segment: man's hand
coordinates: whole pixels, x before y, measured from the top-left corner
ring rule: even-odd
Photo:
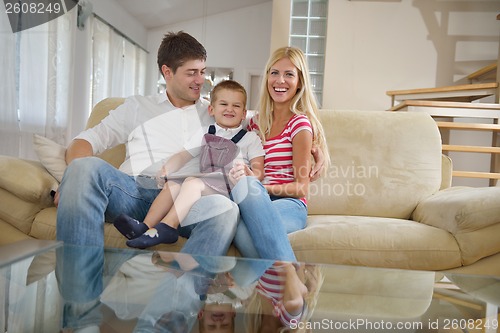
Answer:
[[[315,181],[320,178],[322,171],[323,173],[324,165],[325,161],[323,152],[320,147],[313,146],[311,153],[313,157],[315,162],[313,166],[312,167],[310,174],[310,180],[311,182]]]
[[[160,190],[161,189],[165,186],[166,180],[168,173],[167,166],[164,164],[161,169],[157,172],[156,176],[157,186]]]
[[[59,189],[56,189],[53,197],[54,204],[57,208],[58,207],[59,199],[60,198]]]

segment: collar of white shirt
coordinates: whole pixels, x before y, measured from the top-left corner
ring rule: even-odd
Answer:
[[[160,104],[166,102],[170,103],[174,108],[178,108],[177,107],[173,105],[173,104],[170,100],[166,92],[164,93],[158,93],[157,96],[157,103]],[[200,97],[193,105],[194,107],[195,105],[197,109],[201,106],[203,106],[203,102],[204,103]]]
[[[223,137],[230,138],[237,134],[242,128],[242,125],[241,125],[236,128],[224,128],[215,123],[216,133],[216,135]]]

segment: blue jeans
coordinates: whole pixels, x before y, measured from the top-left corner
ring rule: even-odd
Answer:
[[[152,186],[139,186],[134,178],[123,173],[98,157],[75,159],[67,168],[59,188],[60,198],[57,214],[57,239],[68,245],[84,246],[92,249],[92,256],[71,256],[74,260],[63,260],[64,266],[56,265],[59,275],[68,286],[74,282],[80,290],[73,290],[69,299],[78,303],[91,302],[101,293],[103,288],[102,271],[104,264],[104,234],[103,230],[105,219],[112,220],[122,212],[139,220],[144,218],[151,204],[160,191]],[[225,255],[234,237],[238,220],[238,207],[227,198],[221,195],[204,196],[192,207],[186,219],[194,223],[179,229],[180,236],[189,237],[181,252],[214,256]],[[80,285],[76,281],[71,281],[72,274],[77,274]],[[63,298],[69,289],[63,288]]]
[[[290,261],[294,262],[296,259],[290,243],[287,234],[304,228],[307,221],[307,206],[298,199],[271,197],[259,180],[254,177],[243,177],[232,190],[233,200],[239,205],[242,222],[238,224],[234,243],[244,257]]]
[[[60,199],[57,215],[57,239],[63,241],[67,244],[104,247],[104,239],[103,226],[105,219],[112,220],[122,213],[126,214],[139,220],[143,220],[151,204],[160,190],[152,187],[139,187],[134,178],[121,172],[106,162],[96,157],[90,157],[75,160],[68,166],[60,186]],[[237,223],[238,209],[229,199],[221,195],[212,195],[203,197],[192,207],[186,219],[195,223],[179,229],[181,235],[189,238],[182,251],[191,254],[216,255],[225,255],[234,237]]]

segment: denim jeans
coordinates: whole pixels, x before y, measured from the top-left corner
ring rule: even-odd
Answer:
[[[104,246],[103,224],[105,219],[112,220],[122,213],[129,215],[139,220],[144,218],[151,204],[159,192],[156,188],[138,186],[134,178],[123,173],[104,161],[96,157],[89,157],[75,160],[68,166],[60,186],[60,199],[57,216],[57,239],[73,245]],[[181,235],[190,238],[182,251],[193,254],[216,255],[225,255],[233,239],[236,228],[238,212],[237,206],[221,194],[202,197],[193,207],[186,218],[195,224],[178,229]],[[196,224],[201,221],[205,223]]]
[[[105,219],[112,220],[122,212],[142,221],[159,190],[151,186],[140,187],[133,177],[126,175],[98,157],[75,159],[67,168],[59,188],[60,198],[57,215],[57,239],[63,241],[65,245],[73,245],[84,246],[91,249],[92,256],[70,256],[71,260],[59,260],[56,268],[59,276],[67,287],[62,289],[62,294],[68,301],[80,303],[92,302],[103,290],[102,271],[104,264],[104,228]],[[186,219],[194,224],[179,228],[180,235],[189,238],[181,251],[186,253],[213,256],[225,255],[235,235],[238,216],[238,207],[227,198],[221,195],[212,195],[201,198],[192,208]],[[77,289],[70,292],[72,282]],[[71,277],[78,277],[75,282]]]
[[[233,200],[239,205],[242,222],[238,224],[235,239],[235,244],[244,257],[248,257],[289,261],[297,261],[288,238],[287,234],[304,228],[307,220],[307,207],[299,199],[271,197],[261,183],[254,177],[243,177],[232,190]]]

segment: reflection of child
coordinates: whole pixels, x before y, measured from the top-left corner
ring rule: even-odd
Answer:
[[[153,203],[144,221],[140,222],[126,215],[120,215],[114,222],[115,227],[128,238],[127,245],[131,247],[142,249],[162,243],[175,243],[178,238],[178,227],[180,223],[187,215],[193,204],[202,196],[221,192],[220,186],[214,185],[214,180],[210,178],[188,177],[180,184],[174,181],[167,181],[162,190]],[[241,122],[246,118],[246,90],[238,83],[231,80],[219,82],[212,92],[212,100],[208,110],[215,119],[215,135],[230,139],[236,135],[242,128]],[[260,138],[253,132],[248,132],[236,143],[240,150],[239,158],[249,164],[253,172],[262,180],[263,174],[264,153]],[[182,152],[178,153],[168,160],[162,169],[160,177],[167,177],[178,170],[190,160],[199,154],[201,149],[200,143],[202,139],[198,137],[190,141]]]

